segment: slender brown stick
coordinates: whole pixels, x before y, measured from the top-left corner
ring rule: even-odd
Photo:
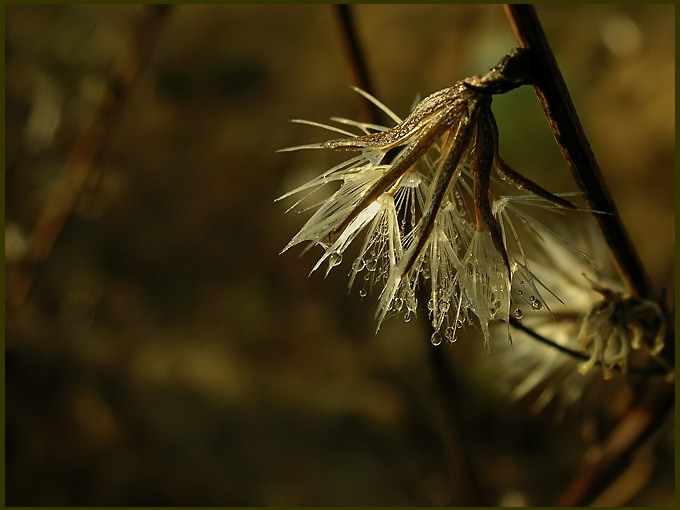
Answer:
[[[574,350],[549,339],[524,325],[517,319],[510,317],[510,325],[528,335],[535,340],[561,352],[562,353],[576,359],[583,361],[587,361],[590,356],[586,353]],[[663,376],[665,377],[669,375],[669,368],[658,364],[647,366],[629,366],[627,372],[631,374],[635,374],[653,376]],[[612,368],[619,371],[622,369],[618,366]],[[598,365],[602,363],[598,361]]]
[[[432,349],[428,341],[431,363],[438,385],[442,390],[441,394],[446,415],[451,425],[442,439],[446,446],[452,488],[458,488],[457,495],[467,506],[477,506],[480,501],[480,482],[473,462],[469,444],[464,429],[464,415],[457,393],[458,382],[452,366],[445,358],[443,349]],[[364,53],[358,38],[351,11],[351,5],[336,5],[336,11],[347,52],[349,62],[359,87],[376,97],[370,73],[364,57]],[[367,99],[364,103],[366,117],[371,122],[379,124],[384,113]],[[427,300],[421,286],[421,299]]]
[[[108,86],[97,115],[90,125],[86,126],[76,141],[68,157],[54,192],[46,203],[34,229],[32,252],[35,262],[44,259],[50,251],[78,195],[86,181],[87,177],[101,147],[111,129],[120,106],[131,86],[148,59],[162,21],[171,7],[164,5],[145,6],[146,11],[135,38],[121,55],[119,60],[108,81]]]
[[[364,55],[364,52],[358,37],[351,9],[351,5],[343,4],[337,4],[334,6],[338,19],[342,36],[357,86],[375,97],[376,95],[374,87]],[[374,104],[367,100],[363,100],[362,104],[365,111],[364,113],[369,121],[375,124],[379,124],[383,115],[382,111]]]
[[[107,86],[96,115],[89,125],[84,127],[75,141],[66,159],[62,171],[55,184],[54,190],[46,201],[33,229],[30,249],[24,261],[8,278],[8,293],[11,307],[21,303],[31,287],[34,268],[48,257],[66,222],[78,197],[86,184],[99,153],[113,126],[128,93],[137,77],[144,68],[155,44],[163,22],[172,7],[167,5],[150,5],[144,7],[138,28],[133,39],[121,54],[107,81]]]
[[[429,352],[429,358],[434,370],[437,386],[442,388],[441,394],[443,409],[447,419],[453,426],[444,432],[442,438],[446,449],[446,453],[454,497],[459,498],[455,502],[456,506],[478,506],[488,504],[484,499],[484,492],[474,460],[470,443],[471,435],[466,423],[464,407],[464,396],[461,390],[461,381],[451,363],[446,359],[444,345],[433,348],[429,341],[429,335],[427,345]],[[426,297],[421,288],[421,298]]]
[[[643,298],[654,299],[652,288],[647,274],[627,232],[621,221],[615,204],[609,192],[581,124],[560,70],[539,21],[534,8],[530,5],[506,4],[504,8],[519,44],[533,53],[534,64],[531,70],[535,90],[550,125],[552,132],[578,186],[582,190],[591,209],[600,213],[594,213],[594,218],[612,252],[619,271],[630,293]]]
[[[583,129],[564,80],[534,9],[532,5],[505,4],[504,8],[520,45],[529,52],[533,65],[524,66],[524,71],[528,72],[553,134],[579,188],[583,191],[590,207],[594,212],[593,217],[610,249],[619,272],[631,295],[659,302],[668,320],[668,328],[663,355],[666,362],[674,366],[675,352],[674,322],[663,295],[656,296],[647,273],[629,236],[607,187]]]
[[[586,458],[581,468],[557,502],[559,506],[584,506],[589,504],[613,482],[616,477],[630,462],[635,451],[653,436],[656,431],[666,422],[674,406],[674,386],[664,381],[656,379],[651,381],[641,401],[625,414],[600,448],[600,453],[594,459]]]

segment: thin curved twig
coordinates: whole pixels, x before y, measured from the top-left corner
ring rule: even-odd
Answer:
[[[641,400],[629,410],[599,448],[599,454],[595,456],[586,456],[580,469],[558,501],[558,506],[585,506],[591,504],[601,493],[605,491],[621,472],[630,464],[635,452],[653,436],[665,424],[673,409],[675,400],[674,385],[655,378],[647,388]]]
[[[549,339],[523,324],[518,320],[511,317],[510,322],[511,326],[525,333],[535,340],[559,351],[564,354],[583,361],[586,361],[591,357],[587,354],[567,347]],[[666,367],[659,365],[651,367],[645,367],[629,366],[626,373],[641,375],[667,376],[669,371]],[[612,368],[615,370],[621,370],[620,366],[616,365]],[[597,363],[600,364],[599,360]]]

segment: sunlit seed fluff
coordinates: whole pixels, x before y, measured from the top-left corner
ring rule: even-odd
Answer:
[[[614,367],[619,367],[623,372],[627,371],[631,351],[646,347],[654,357],[663,349],[667,326],[665,317],[659,305],[652,301],[635,297],[630,297],[593,283],[594,288],[602,295],[602,299],[590,308],[583,318],[576,341],[579,349],[585,352],[590,351],[590,358],[579,366],[580,373],[587,374],[598,362],[602,367],[604,378],[611,378]]]
[[[512,304],[511,285],[518,277],[527,283],[517,292],[538,297],[527,309],[541,309],[544,302],[539,293],[540,282],[533,275],[517,234],[518,227],[537,230],[541,227],[521,211],[515,214],[512,199],[490,199],[498,196],[489,188],[489,171],[500,168],[523,188],[537,190],[544,201],[554,196],[508,169],[498,154],[497,130],[490,106],[490,96],[460,83],[425,97],[403,121],[376,99],[361,90],[356,90],[387,113],[397,124],[390,128],[343,119],[332,119],[346,127],[358,129],[362,134],[356,135],[344,129],[312,122],[300,122],[328,129],[345,137],[326,142],[295,147],[291,149],[324,149],[353,151],[357,154],[282,197],[305,192],[310,200],[315,192],[329,185],[337,188],[332,194],[307,208],[316,210],[285,248],[304,242],[321,247],[324,252],[312,270],[326,263],[326,274],[345,260],[348,247],[358,238],[363,238],[357,256],[350,262],[349,287],[358,286],[362,297],[375,290],[380,298],[376,316],[378,328],[386,317],[398,314],[407,322],[418,313],[419,295],[425,302],[434,333],[431,343],[438,345],[445,339],[454,343],[462,324],[472,324],[475,315],[483,334],[485,347],[490,345],[489,323],[500,320],[508,324]],[[519,253],[507,253],[507,239],[514,240]],[[388,162],[384,156],[395,149],[393,158]],[[293,208],[306,202],[304,197]]]
[[[462,262],[466,270],[461,273],[461,285],[472,310],[478,318],[483,332],[485,347],[489,347],[490,338],[489,323],[494,320],[509,321],[510,299],[510,285],[502,258],[495,248],[489,232],[485,230],[480,230],[475,232],[467,252]]]

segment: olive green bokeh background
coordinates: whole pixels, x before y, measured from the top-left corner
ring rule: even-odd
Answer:
[[[307,278],[317,253],[280,252],[304,219],[273,199],[329,167],[335,156],[314,151],[276,154],[278,148],[325,139],[325,132],[287,122],[293,117],[325,122],[330,116],[358,117],[361,112],[333,7],[311,5],[177,5],[165,23],[151,59],[123,103],[87,183],[47,260],[33,270],[30,294],[16,305],[13,286],[6,289],[6,501],[7,505],[464,505],[466,490],[458,486],[451,459],[459,457],[432,372],[425,314],[407,324],[393,317],[374,335],[375,299],[347,293],[347,261],[324,280],[321,271]],[[674,291],[675,15],[674,5],[538,6],[538,12],[563,71],[599,163],[655,285]],[[129,5],[13,6],[6,6],[6,267],[11,276],[79,131],[97,107],[103,79],[128,42],[144,7]],[[440,346],[454,367],[468,445],[486,506],[519,501],[532,505],[552,504],[573,473],[586,449],[582,426],[601,422],[574,414],[556,425],[549,414],[532,416],[525,405],[508,403],[497,389],[478,337]],[[516,44],[500,7],[492,5],[356,5],[353,11],[379,98],[403,117],[417,94],[423,96],[492,66]],[[503,153],[512,165],[555,192],[575,189],[530,88],[495,99]],[[662,506],[673,502],[673,452],[656,452],[651,481],[633,503]]]

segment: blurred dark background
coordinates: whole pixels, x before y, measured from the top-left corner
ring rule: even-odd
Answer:
[[[613,417],[574,413],[557,423],[550,412],[530,414],[527,403],[510,403],[495,383],[501,377],[486,368],[482,344],[476,336],[440,347],[455,376],[455,388],[442,388],[434,374],[425,314],[407,324],[393,317],[375,334],[375,298],[347,292],[348,262],[324,278],[321,272],[308,276],[318,250],[299,257],[300,248],[278,255],[305,219],[273,199],[331,166],[334,156],[314,151],[278,154],[277,148],[323,140],[327,133],[287,122],[294,117],[326,122],[330,116],[360,117],[362,105],[348,87],[354,79],[333,6],[310,5],[176,5],[160,16],[147,5],[6,5],[6,196],[5,219],[6,299],[6,505],[467,505],[472,499],[485,505],[551,505],[575,473],[587,447],[598,438],[591,425]],[[540,5],[538,13],[561,66],[594,151],[624,219],[657,288],[667,288],[672,302],[674,275],[675,11],[673,5]],[[494,66],[516,44],[500,6],[491,5],[355,5],[353,13],[379,98],[404,117],[415,99]],[[530,88],[495,99],[503,152],[511,164],[555,192],[575,189]],[[673,442],[670,432],[637,475],[642,485],[634,494],[608,500],[614,504],[671,505],[674,499]],[[459,422],[452,424],[442,396],[454,390]],[[150,52],[136,67],[125,58],[140,48]],[[134,81],[110,81],[128,63]],[[479,487],[466,486],[460,465],[469,467]],[[36,258],[31,248],[41,241],[47,248]],[[91,160],[80,175],[73,168]],[[54,244],[43,240],[56,233]]]

